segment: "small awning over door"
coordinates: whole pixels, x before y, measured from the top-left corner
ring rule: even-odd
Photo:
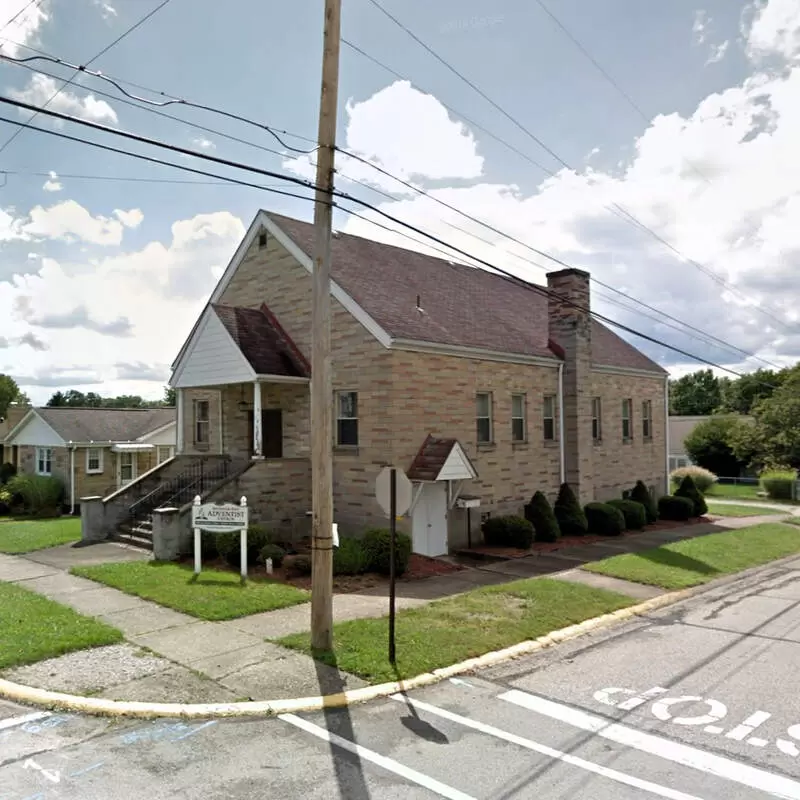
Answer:
[[[478,477],[477,471],[458,440],[450,438],[438,438],[429,434],[419,451],[407,473],[408,478],[413,481],[421,482],[444,481],[459,481],[472,480]]]

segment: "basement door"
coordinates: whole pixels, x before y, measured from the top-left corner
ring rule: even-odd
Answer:
[[[448,554],[447,533],[447,481],[423,484],[416,504],[412,514],[412,546],[413,552],[423,555],[434,557]]]

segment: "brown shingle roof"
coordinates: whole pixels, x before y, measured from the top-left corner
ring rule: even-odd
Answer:
[[[42,407],[35,410],[65,442],[127,442],[136,440],[176,420],[176,408],[127,409],[111,408]]]
[[[332,240],[332,278],[372,317],[394,338],[487,349],[505,353],[553,358],[557,357],[548,344],[548,301],[545,295],[528,290],[499,275],[353,235],[339,233]],[[592,320],[593,360],[594,364],[638,369],[665,373],[660,366],[606,327]],[[314,238],[313,225],[277,214],[267,214],[309,257],[313,257]],[[417,309],[417,297],[424,314]]]
[[[212,308],[256,373],[260,375],[275,375],[295,377],[307,377],[309,373],[308,366],[304,358],[289,337],[282,329],[266,307],[260,309],[244,308],[214,304]]]
[[[454,447],[458,444],[458,440],[451,438],[437,438],[430,434],[426,438],[407,473],[409,479],[415,481],[435,481],[442,469]]]

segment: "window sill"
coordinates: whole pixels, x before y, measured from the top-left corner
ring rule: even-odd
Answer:
[[[89,475],[100,475],[104,474],[102,469],[98,470],[86,470],[86,474]]]
[[[334,453],[339,454],[359,455],[359,445],[334,445]]]
[[[488,451],[496,449],[496,442],[478,442],[476,445],[478,450],[483,450]]]
[[[628,445],[633,444],[633,441],[635,441],[631,438],[626,438],[628,439],[623,439],[622,442],[623,444]]]
[[[526,440],[522,441],[518,441],[512,442],[512,449],[527,449],[530,443]]]
[[[200,451],[210,451],[210,444],[206,443],[202,443],[194,442],[193,445],[194,449]]]
[[[593,445],[595,446],[599,446],[603,445],[604,441],[601,439],[593,439]]]
[[[552,439],[554,440],[544,440],[543,443],[545,447],[554,448],[559,446],[559,444],[558,440]]]

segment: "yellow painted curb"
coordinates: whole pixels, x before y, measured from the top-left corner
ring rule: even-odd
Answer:
[[[555,631],[543,636],[405,680],[370,686],[329,695],[277,700],[230,703],[192,704],[117,701],[91,697],[77,696],[20,685],[0,678],[0,698],[36,706],[91,715],[150,719],[159,718],[197,719],[268,716],[290,713],[309,712],[361,703],[434,684],[455,676],[529,655],[554,645],[647,613],[684,599],[696,593],[701,587],[693,588],[665,594],[638,604]]]

